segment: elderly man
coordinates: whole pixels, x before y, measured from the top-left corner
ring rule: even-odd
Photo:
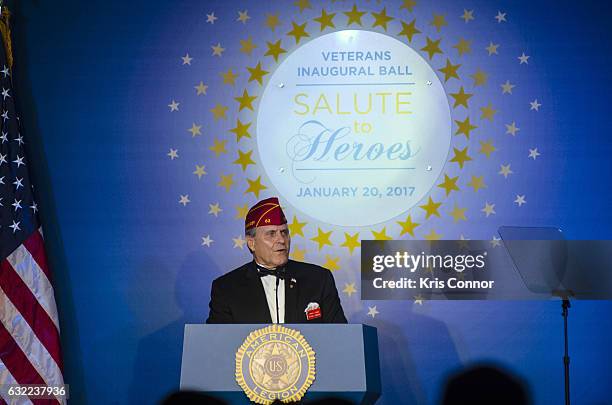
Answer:
[[[249,210],[245,222],[245,231],[247,244],[253,256],[252,261],[212,281],[210,312],[206,323],[347,323],[342,309],[333,277],[330,271],[316,265],[289,260],[290,238],[287,221],[277,198],[273,197],[260,201]]]

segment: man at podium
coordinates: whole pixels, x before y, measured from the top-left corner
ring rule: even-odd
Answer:
[[[245,221],[245,234],[248,247],[254,257],[252,261],[214,280],[212,284],[209,316],[206,323],[347,323],[331,272],[317,265],[289,260],[290,237],[286,218],[276,197],[272,197],[258,202],[248,212]]]

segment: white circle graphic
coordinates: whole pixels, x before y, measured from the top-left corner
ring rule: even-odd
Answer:
[[[298,48],[286,58],[272,75],[260,101],[257,122],[257,140],[259,157],[268,177],[284,199],[293,206],[316,220],[341,226],[367,226],[383,222],[402,214],[420,201],[434,185],[447,159],[451,141],[451,115],[444,88],[429,64],[413,49],[396,39],[380,33],[360,30],[344,30],[319,37]]]

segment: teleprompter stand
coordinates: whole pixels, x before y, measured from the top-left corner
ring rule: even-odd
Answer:
[[[560,298],[562,308],[564,343],[563,365],[564,369],[564,396],[566,405],[570,405],[570,361],[568,339],[568,316],[571,305],[570,298],[574,296],[573,292],[564,282],[567,269],[568,253],[564,237],[560,229],[543,227],[514,227],[504,226],[499,228],[499,233],[510,256],[516,268],[528,289],[534,293],[549,294]]]

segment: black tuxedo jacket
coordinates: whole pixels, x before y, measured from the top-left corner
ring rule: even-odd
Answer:
[[[333,276],[330,271],[319,266],[290,260],[285,267],[285,323],[347,323],[338,295]],[[255,262],[252,261],[214,280],[212,284],[209,316],[206,323],[272,323],[271,317],[263,286],[257,271]],[[321,317],[307,321],[305,310],[309,303],[317,302],[321,309]]]

